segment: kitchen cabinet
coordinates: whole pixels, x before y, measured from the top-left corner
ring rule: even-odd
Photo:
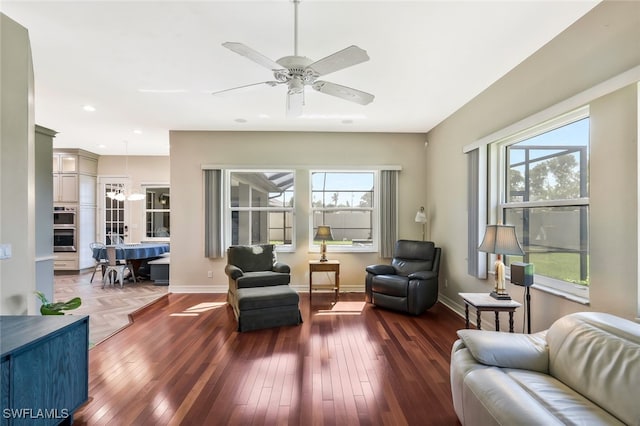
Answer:
[[[97,174],[97,155],[83,150],[75,149],[77,150],[65,150],[61,153],[54,149],[53,158],[53,199],[54,203],[76,203],[91,204],[95,205],[95,177]],[[93,185],[87,185],[87,183],[91,184],[91,181],[87,181],[84,177],[93,177]]]
[[[78,163],[78,158],[77,154],[62,152],[64,153],[54,153],[53,156],[53,166],[52,164],[53,173],[77,173],[78,169],[77,165]]]
[[[53,199],[54,203],[78,203],[78,174],[53,174]]]
[[[97,181],[98,155],[81,149],[53,149],[53,202],[59,207],[73,210],[77,212],[75,228],[75,242],[76,252],[68,253],[57,252],[54,266],[54,270],[77,270],[92,267],[94,263],[88,247],[91,242],[95,241],[96,227]]]
[[[53,170],[53,203],[76,203],[78,200],[78,158],[77,154],[67,153],[55,153],[54,151],[52,168]]]

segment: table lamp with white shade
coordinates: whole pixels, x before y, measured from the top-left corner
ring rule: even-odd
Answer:
[[[502,255],[517,255],[521,256],[525,254],[517,238],[515,230],[515,226],[497,224],[499,225],[487,225],[484,237],[482,242],[477,249],[482,252],[497,254],[497,258],[494,264],[495,270],[495,285],[494,290],[490,295],[496,299],[505,300],[510,300],[511,298],[506,291],[505,286],[505,266],[502,260]]]

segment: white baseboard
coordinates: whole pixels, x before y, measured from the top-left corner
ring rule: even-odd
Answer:
[[[465,313],[464,304],[459,301],[451,299],[443,294],[439,294],[439,301],[457,314],[463,318],[465,318]]]
[[[171,285],[170,283],[168,291],[171,293],[223,293],[227,293],[228,289],[228,284],[190,285]],[[364,285],[340,285],[340,292],[345,292],[364,293]],[[292,288],[301,293],[308,293],[309,289],[308,284],[306,285],[291,285]]]
[[[201,285],[179,286],[170,284],[168,289],[169,293],[179,294],[190,293],[209,293],[216,294],[220,293],[222,294],[226,294],[228,290],[228,284],[220,285]]]

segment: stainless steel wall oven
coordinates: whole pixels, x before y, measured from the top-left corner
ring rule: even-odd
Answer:
[[[54,227],[74,227],[76,224],[76,209],[72,207],[54,207],[53,214],[53,221]]]
[[[53,246],[54,252],[76,252],[76,228],[67,226],[63,227],[54,227],[53,234]]]

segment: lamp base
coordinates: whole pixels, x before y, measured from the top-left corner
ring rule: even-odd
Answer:
[[[498,300],[512,300],[508,293],[498,293],[494,291],[493,290],[490,294],[491,297]]]
[[[326,243],[324,240],[321,242],[320,253],[321,255],[320,262],[327,262],[328,260],[326,256]]]

